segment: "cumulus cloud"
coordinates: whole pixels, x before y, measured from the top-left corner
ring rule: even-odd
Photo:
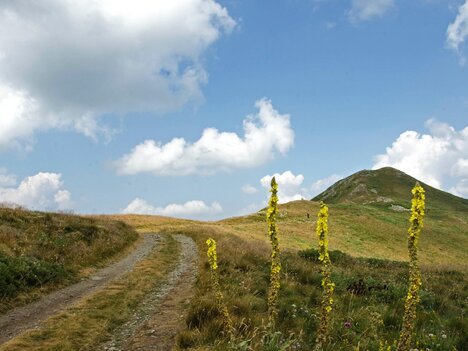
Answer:
[[[449,191],[455,195],[462,197],[468,198],[468,178],[467,178],[460,180],[454,187],[450,188],[450,190]]]
[[[349,20],[352,22],[357,22],[369,20],[376,17],[381,17],[387,12],[394,6],[394,0],[352,0],[352,7],[348,14]]]
[[[466,61],[465,57],[460,53],[460,47],[465,41],[468,36],[468,0],[458,8],[458,12],[456,17],[454,21],[448,26],[446,34],[446,40],[448,47],[456,51],[460,56],[460,62],[463,66]]]
[[[68,209],[71,204],[71,196],[70,192],[64,189],[64,185],[61,179],[61,174],[41,172],[35,175],[26,178],[16,187],[10,187],[0,184],[0,202],[10,204],[20,205],[35,210],[58,210]]]
[[[311,196],[313,197],[319,194],[338,181],[344,178],[343,177],[343,176],[335,174],[333,174],[325,178],[321,179],[320,179],[314,182],[311,187]]]
[[[248,204],[248,205],[241,209],[238,213],[239,216],[242,216],[250,214],[257,212],[268,205],[268,202],[266,201],[260,201],[262,202],[252,203]]]
[[[16,185],[16,176],[12,174],[9,174],[7,170],[4,168],[0,167],[0,187],[5,187],[12,186]]]
[[[439,122],[433,119],[426,121],[426,126],[431,134],[421,134],[415,131],[408,131],[404,132],[395,140],[391,146],[386,148],[386,154],[381,154],[376,156],[373,169],[389,166],[399,169],[424,182],[439,189],[444,189],[455,192],[458,195],[468,196],[465,185],[468,179],[468,167],[467,163],[468,155],[468,126],[463,129],[458,131],[448,124]],[[457,184],[449,189],[451,183]]]
[[[279,203],[285,203],[290,201],[299,200],[310,197],[310,196],[306,188],[301,188],[305,177],[301,174],[295,175],[289,170],[282,173],[283,174],[276,173],[272,175],[267,175],[261,178],[260,182],[263,187],[270,190],[271,184],[270,186],[271,180],[274,176],[278,186],[278,193]]]
[[[452,175],[457,176],[468,178],[468,158],[466,159],[461,158],[459,159],[458,159],[451,169]]]
[[[156,207],[150,204],[146,201],[140,198],[136,198],[121,212],[125,214],[136,214],[157,215],[175,217],[196,217],[206,215],[211,215],[221,213],[223,210],[221,206],[218,202],[213,202],[210,206],[201,201],[197,200],[189,201],[183,204],[170,204],[164,207]]]
[[[253,194],[258,192],[258,189],[253,186],[249,184],[245,184],[247,185],[242,186],[242,192],[246,194]],[[1,177],[0,179],[1,181]]]
[[[294,132],[291,127],[289,114],[282,115],[274,109],[270,100],[263,99],[257,101],[255,105],[259,110],[257,114],[248,116],[243,122],[244,136],[240,137],[234,132],[221,132],[214,128],[208,128],[204,130],[199,140],[191,143],[182,138],[175,138],[165,144],[152,140],[147,140],[133,148],[130,152],[114,163],[118,174],[127,175],[142,173],[151,173],[155,175],[172,175],[211,174],[221,171],[228,171],[232,169],[254,167],[273,159],[276,153],[286,154],[293,145],[294,141]]]
[[[229,32],[235,25],[227,10],[214,0],[155,1],[137,0],[46,0],[42,1],[0,1],[0,148],[22,145],[36,132],[53,128],[72,129],[94,138],[100,133],[109,134],[109,129],[99,125],[98,117],[109,113],[124,114],[135,111],[162,112],[174,109],[201,96],[201,86],[208,80],[201,57],[208,47],[212,44],[225,32]]]

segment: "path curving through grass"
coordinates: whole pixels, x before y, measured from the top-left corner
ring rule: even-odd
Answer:
[[[21,333],[27,330],[38,327],[42,321],[76,303],[84,297],[93,293],[101,288],[111,281],[117,279],[133,269],[135,265],[149,254],[160,240],[160,237],[155,235],[146,235],[136,248],[124,258],[117,262],[97,271],[90,277],[77,283],[47,295],[35,302],[12,310],[0,316],[0,329],[2,332],[0,335],[0,345],[6,342]]]

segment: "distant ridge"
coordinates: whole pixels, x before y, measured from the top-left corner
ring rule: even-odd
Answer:
[[[393,209],[403,211],[410,207],[411,197],[411,189],[418,180],[399,170],[389,167],[385,167],[377,170],[363,170],[353,174],[352,175],[337,182],[312,199],[312,201],[322,201],[332,204],[343,203],[370,204],[378,206],[392,207]],[[468,200],[437,189],[419,181],[426,191],[427,207],[429,209],[464,211],[468,213]]]

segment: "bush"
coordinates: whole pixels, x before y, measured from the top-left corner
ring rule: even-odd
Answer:
[[[70,275],[63,267],[57,264],[47,262],[30,257],[11,257],[0,251],[0,299],[15,297],[20,292],[52,282],[61,282],[67,279]]]

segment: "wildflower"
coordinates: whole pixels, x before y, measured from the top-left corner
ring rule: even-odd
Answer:
[[[210,238],[206,242],[208,249],[207,251],[208,261],[212,270],[215,271],[216,271],[218,267],[217,264],[217,259],[216,244],[215,240]]]
[[[352,325],[350,321],[345,321],[347,322],[344,322],[343,326],[348,329],[351,328]]]
[[[270,286],[268,297],[268,301],[269,323],[271,327],[274,327],[278,311],[277,306],[278,294],[280,287],[280,278],[281,266],[279,254],[280,252],[278,234],[276,224],[276,220],[278,197],[277,195],[278,187],[274,176],[271,181],[271,196],[269,202],[269,207],[267,211],[268,232],[272,249],[271,254]]]
[[[233,326],[228,309],[224,301],[224,297],[222,293],[217,272],[218,264],[217,266],[217,261],[216,240],[209,238],[206,242],[208,248],[207,253],[209,265],[210,265],[211,273],[212,286],[215,293],[216,299],[217,304],[222,316],[224,320],[224,325],[231,339],[233,339]]]
[[[331,263],[328,251],[328,207],[322,202],[320,206],[316,228],[316,232],[319,240],[319,259],[322,263],[322,280],[321,284],[323,288],[323,294],[321,306],[321,313],[319,330],[317,334],[315,350],[320,350],[326,341],[330,322],[330,313],[332,309],[333,299],[332,297],[335,286],[331,281],[330,275],[331,275],[330,267]]]
[[[443,339],[447,339],[447,335],[446,334],[442,334],[441,337]]]
[[[403,320],[403,324],[398,344],[397,351],[405,351],[409,349],[411,340],[412,332],[414,328],[416,317],[416,308],[419,301],[419,291],[421,284],[421,277],[419,268],[417,255],[418,251],[417,246],[420,233],[423,226],[423,219],[425,212],[425,191],[417,182],[415,186],[412,190],[413,197],[412,202],[412,206],[410,220],[410,226],[408,230],[408,247],[410,260],[409,271],[409,286],[405,304],[405,310]]]

